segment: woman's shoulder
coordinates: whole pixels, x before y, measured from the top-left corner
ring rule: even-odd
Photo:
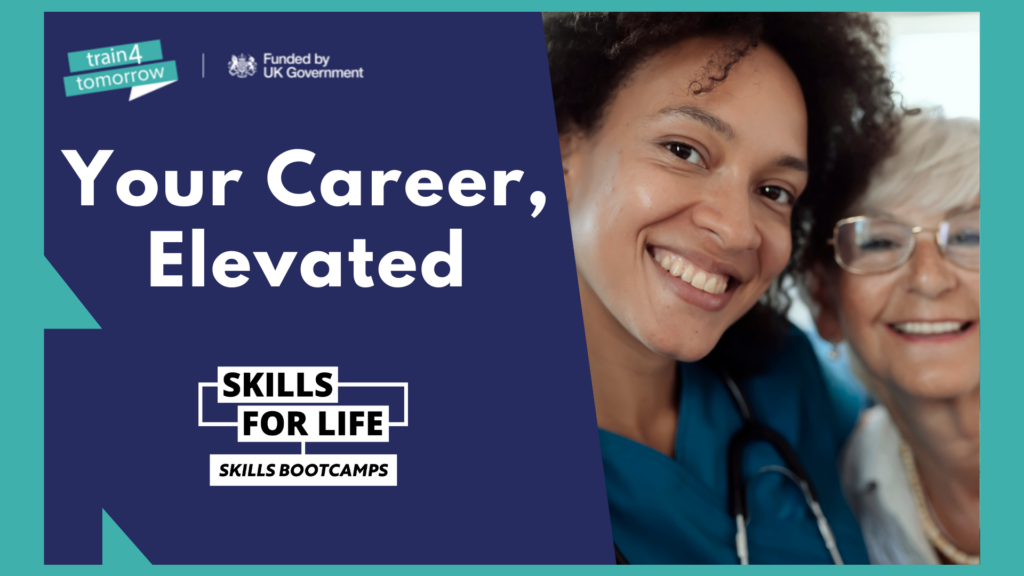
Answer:
[[[845,490],[859,493],[873,489],[880,484],[899,484],[902,468],[899,458],[898,449],[901,438],[887,411],[884,406],[875,406],[863,412],[842,453],[840,467]],[[907,480],[903,474],[902,480]]]
[[[805,434],[810,433],[817,437],[815,443],[826,442],[835,459],[849,435],[863,405],[860,401],[853,402],[834,394],[820,364],[811,342],[803,331],[787,323],[785,331],[779,331],[770,349],[757,349],[751,353],[761,353],[764,360],[758,369],[741,376],[731,374],[749,396],[756,413],[767,419],[770,425],[790,432],[791,442]]]
[[[756,381],[770,380],[784,386],[805,399],[824,400],[829,401],[829,385],[814,347],[807,334],[797,327],[787,321],[785,327],[777,333],[776,340],[771,347],[762,352],[763,361],[759,369],[749,377]]]
[[[840,458],[840,473],[844,493],[861,526],[872,562],[876,564],[935,564],[938,560],[924,535],[917,513],[916,504],[898,451],[902,438],[884,406],[874,406],[863,413]]]

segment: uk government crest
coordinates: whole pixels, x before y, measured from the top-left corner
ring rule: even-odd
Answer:
[[[232,54],[231,61],[228,63],[229,67],[229,74],[238,78],[245,78],[256,74],[257,66],[255,58],[250,55],[242,54],[236,56]]]

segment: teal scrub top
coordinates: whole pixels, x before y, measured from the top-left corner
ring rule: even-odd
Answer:
[[[742,419],[725,386],[711,369],[701,363],[679,363],[680,406],[674,458],[611,432],[599,430],[614,542],[631,564],[736,564],[735,519],[728,514],[727,449],[730,438],[742,427]],[[757,419],[785,437],[795,450],[818,492],[821,507],[835,535],[841,557],[846,564],[866,564],[870,560],[858,525],[841,492],[837,468],[837,458],[859,406],[838,404],[832,399],[811,346],[802,332],[792,327],[782,349],[762,373],[737,383],[747,396]],[[767,466],[784,466],[783,460],[769,445],[759,442],[748,445],[742,463],[748,490],[749,521],[748,530],[750,564],[832,564],[832,560],[801,490],[789,479],[778,473],[756,473]]]

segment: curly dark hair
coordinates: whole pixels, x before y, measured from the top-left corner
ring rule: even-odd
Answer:
[[[763,345],[768,337],[789,326],[780,320],[790,305],[784,287],[831,248],[826,243],[833,223],[864,190],[874,167],[889,154],[899,127],[900,114],[893,98],[893,85],[881,58],[887,48],[877,20],[863,13],[567,13],[545,15],[545,28],[552,87],[559,134],[575,130],[587,134],[599,128],[605,109],[621,85],[642,62],[685,39],[702,36],[723,37],[726,47],[710,59],[689,87],[691,94],[708,93],[727,80],[731,67],[762,42],[774,48],[792,69],[801,87],[807,107],[809,182],[792,215],[793,258],[756,307],[726,333],[708,360],[727,361],[733,373],[744,373],[743,359],[751,355],[729,352]]]

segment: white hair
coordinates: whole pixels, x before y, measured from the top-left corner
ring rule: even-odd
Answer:
[[[900,206],[921,207],[941,214],[955,208],[972,204],[980,193],[980,122],[975,119],[960,118],[952,119],[943,117],[941,109],[933,109],[903,119],[893,154],[881,164],[872,177],[866,193],[854,206],[855,212],[866,208],[883,209]]]

